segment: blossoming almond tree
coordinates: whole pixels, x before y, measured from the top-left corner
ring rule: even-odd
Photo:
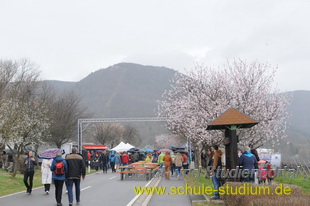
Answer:
[[[0,61],[0,67],[1,71],[8,71],[12,72],[10,78],[5,77],[3,72],[0,79],[8,81],[0,82],[6,84],[1,89],[0,120],[1,118],[0,129],[0,141],[11,149],[14,156],[14,171],[12,175],[15,176],[18,168],[18,161],[21,155],[27,146],[34,144],[40,144],[42,137],[49,125],[47,114],[47,110],[43,100],[40,98],[40,94],[38,91],[39,82],[37,81],[38,75],[34,64],[33,64],[27,60],[23,60],[18,62],[6,61]]]
[[[197,65],[185,75],[177,73],[172,82],[172,89],[164,93],[163,100],[158,102],[158,115],[168,117],[167,126],[169,130],[184,137],[189,137],[195,146],[218,144],[222,143],[224,136],[224,131],[214,131],[206,130],[207,125],[217,118],[229,108],[234,108],[259,122],[259,124],[250,129],[239,129],[237,134],[239,137],[239,145],[246,145],[252,148],[257,148],[265,144],[273,145],[279,142],[279,140],[286,137],[286,121],[288,114],[285,110],[290,101],[290,94],[286,93],[281,93],[273,87],[274,80],[276,69],[267,64],[256,62],[249,63],[241,60],[236,60],[228,63],[222,68],[213,68]]]

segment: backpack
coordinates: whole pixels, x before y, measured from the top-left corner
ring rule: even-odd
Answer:
[[[65,174],[65,170],[64,163],[62,162],[56,162],[55,167],[54,173],[57,175],[64,175]]]

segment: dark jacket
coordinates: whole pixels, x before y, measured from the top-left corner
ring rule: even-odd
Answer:
[[[77,154],[71,154],[66,157],[66,161],[68,166],[67,179],[79,179],[82,177],[80,176],[85,177],[86,173],[85,165],[83,159],[81,155]]]
[[[102,154],[100,157],[100,162],[102,162],[104,164],[108,164],[109,160],[109,158],[108,154]]]
[[[36,165],[37,165],[36,161],[30,160],[30,159],[34,157],[29,157],[27,156],[24,160],[25,171],[34,171]]]
[[[8,162],[14,162],[13,154],[11,153],[9,153],[8,156]]]
[[[61,157],[55,157],[51,165],[50,169],[53,173],[52,174],[52,179],[55,180],[60,180],[64,181],[66,179],[66,175],[68,171],[68,169],[67,162]],[[56,175],[54,172],[55,168],[56,170],[55,166],[57,162],[63,162],[64,164],[65,170],[65,174],[61,175]]]
[[[256,168],[257,168],[257,160],[255,156],[249,151],[246,151],[246,152],[242,154],[239,160],[239,165],[243,167],[242,169],[247,169],[252,170]]]

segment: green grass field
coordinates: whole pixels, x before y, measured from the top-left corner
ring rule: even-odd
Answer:
[[[213,189],[213,184],[211,179],[209,178],[205,178],[205,177],[202,173],[199,177],[197,172],[193,174],[195,175],[185,175],[184,179],[186,183],[187,184],[192,187],[198,187],[202,185],[203,183],[205,186],[206,187],[212,187]],[[200,202],[193,202],[193,206],[221,206],[224,204],[219,204],[211,202],[202,201]],[[196,174],[196,178],[195,176]]]
[[[0,173],[0,196],[2,196],[10,194],[17,192],[24,191],[26,192],[26,188],[23,181],[23,174],[17,173],[16,177],[15,178],[11,177],[9,173],[5,171],[1,170]],[[40,169],[36,169],[33,182],[33,188],[43,186],[41,180],[41,171]]]
[[[300,176],[298,177],[276,177],[275,180],[276,182],[286,184],[294,185],[298,186],[302,188],[304,193],[310,194],[310,177],[306,178],[304,176]]]

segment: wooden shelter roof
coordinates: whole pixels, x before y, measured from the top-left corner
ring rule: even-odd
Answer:
[[[228,126],[235,125],[239,128],[249,128],[259,123],[257,121],[242,113],[233,108],[230,108],[221,115],[216,119],[208,125],[207,130],[226,129],[227,127]]]

